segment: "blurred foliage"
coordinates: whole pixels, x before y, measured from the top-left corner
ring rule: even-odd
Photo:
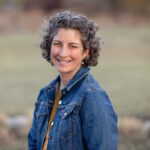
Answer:
[[[125,0],[127,1],[121,0],[121,2],[125,7],[126,5],[126,8],[134,10],[138,12],[145,13],[146,13],[150,14],[150,0]]]
[[[129,11],[137,13],[138,12],[144,14],[150,14],[150,0],[111,0],[79,0],[71,0],[73,1],[67,0],[28,0],[0,0],[0,5],[5,6],[6,4],[8,5],[12,5],[15,3],[16,5],[21,4],[21,6],[27,9],[30,8],[38,8],[50,11],[51,9],[60,8],[80,8],[85,10],[86,9],[89,11],[93,12],[96,11],[97,13],[98,9],[100,11],[109,11],[114,13],[124,11]]]
[[[3,5],[5,5],[7,3],[24,3],[25,0],[0,0],[0,4]]]

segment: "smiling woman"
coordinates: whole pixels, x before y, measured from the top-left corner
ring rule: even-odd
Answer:
[[[42,88],[36,101],[32,125],[28,135],[28,149],[31,150],[117,150],[118,146],[118,137],[117,116],[113,109],[113,107],[106,92],[101,88],[99,84],[92,76],[89,72],[90,70],[88,66],[93,66],[97,65],[100,48],[100,38],[96,34],[98,28],[97,24],[89,20],[83,15],[75,15],[70,12],[66,11],[49,18],[45,27],[43,30],[41,45],[42,54],[44,58],[54,66],[59,73],[58,77],[49,84],[43,88]]]
[[[66,78],[65,83],[63,79],[60,85],[61,90],[62,89],[65,88],[66,85],[80,68],[81,68],[81,63],[84,58],[88,56],[89,50],[90,49],[84,50],[83,51],[83,46],[81,40],[81,36],[78,30],[72,29],[66,29],[60,28],[57,33],[56,36],[54,36],[51,47],[51,61],[61,75],[61,78]]]

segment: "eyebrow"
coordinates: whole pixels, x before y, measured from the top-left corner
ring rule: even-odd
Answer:
[[[72,42],[68,44],[72,44],[81,45],[79,43],[75,43]]]
[[[80,45],[80,44],[75,42],[71,42],[68,44],[73,44]],[[58,42],[63,43],[61,41],[57,40],[53,40],[53,42]]]

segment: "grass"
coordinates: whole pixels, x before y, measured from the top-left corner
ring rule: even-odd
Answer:
[[[104,45],[103,43],[99,64],[97,67],[91,69],[91,72],[101,85],[108,93],[117,113],[120,115],[131,115],[135,116],[146,117],[149,115],[150,101],[150,94],[149,92],[150,86],[150,35],[149,26],[125,27],[119,27],[117,26],[101,30],[101,36],[103,37]],[[38,48],[40,38],[38,33],[33,33],[6,33],[0,35],[0,95],[1,95],[0,102],[1,102],[0,109],[2,113],[11,114],[22,113],[26,113],[28,109],[33,108],[34,103],[40,89],[54,78],[55,78],[57,74],[56,70],[52,67],[41,57],[41,53],[39,47]]]
[[[119,116],[137,116],[142,118],[146,118],[150,117],[149,113],[150,103],[150,91],[149,93],[150,85],[150,33],[149,26],[116,26],[112,27],[103,28],[100,33],[103,38],[104,43],[99,62],[99,65],[96,67],[91,69],[91,72],[101,85],[107,92],[114,106],[115,110]],[[5,113],[9,115],[22,114],[26,114],[29,110],[33,108],[37,96],[40,89],[56,77],[57,73],[55,69],[48,64],[41,56],[40,50],[38,46],[39,40],[39,33],[29,32],[25,33],[22,32],[18,33],[8,33],[0,34],[0,96],[0,113]],[[135,143],[137,142],[130,142],[133,140],[122,139],[121,137],[120,142],[119,149],[123,150],[126,149],[143,149],[145,145],[141,142]],[[18,149],[25,149],[26,144],[19,145],[18,143]],[[11,148],[4,145],[4,147],[1,146],[0,149],[4,149],[6,150]],[[13,149],[17,149],[16,145]],[[144,149],[147,150],[148,146]],[[26,140],[22,142],[26,143]]]

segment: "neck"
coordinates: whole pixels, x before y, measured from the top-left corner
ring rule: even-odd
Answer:
[[[69,82],[80,68],[76,70],[76,71],[68,73],[60,73],[60,80],[61,78],[60,85],[60,89],[62,89],[66,87]]]
[[[60,89],[62,89],[66,87],[66,86],[72,78],[74,76],[72,76],[65,74],[60,74],[60,78],[61,80],[60,85]]]

